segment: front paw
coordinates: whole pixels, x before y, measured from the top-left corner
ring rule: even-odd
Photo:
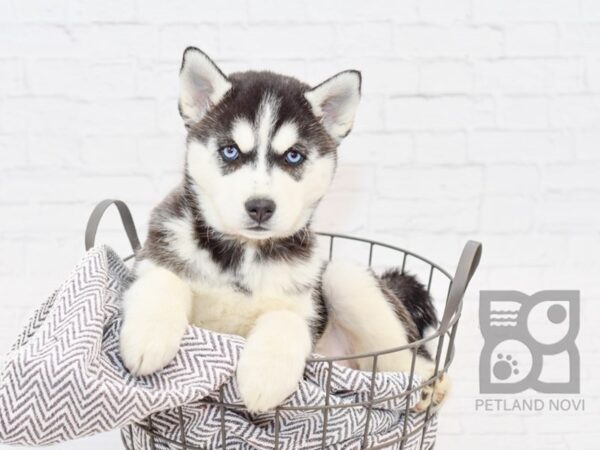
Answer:
[[[142,376],[153,373],[163,368],[173,360],[178,351],[184,330],[179,327],[175,327],[164,324],[157,324],[133,320],[125,320],[120,334],[120,348],[123,361],[128,370],[134,375]]]
[[[248,410],[252,412],[263,412],[274,408],[279,405],[296,390],[303,373],[305,361],[301,358],[293,359],[286,355],[269,353],[268,350],[258,352],[245,350],[242,354],[237,369],[237,382],[241,397]]]

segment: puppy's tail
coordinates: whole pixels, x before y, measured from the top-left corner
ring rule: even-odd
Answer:
[[[411,317],[418,331],[419,338],[423,338],[433,329],[437,329],[438,321],[435,308],[431,298],[424,285],[417,280],[415,276],[403,273],[398,268],[394,268],[386,271],[380,276],[380,280],[383,286],[391,291],[402,304]]]

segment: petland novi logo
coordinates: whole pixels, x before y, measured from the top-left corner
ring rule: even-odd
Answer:
[[[517,291],[481,291],[479,319],[481,331],[485,342],[480,357],[479,377],[481,394],[517,394],[529,389],[545,394],[578,394],[580,390],[580,356],[575,343],[580,323],[580,292],[571,290],[541,291],[530,296]],[[487,399],[476,400],[476,410],[542,410],[553,405],[565,405],[564,399],[531,398],[525,399]],[[584,409],[583,400],[570,401],[570,410]],[[566,406],[555,410],[566,410]]]

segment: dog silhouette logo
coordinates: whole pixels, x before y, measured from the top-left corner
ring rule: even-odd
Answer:
[[[580,392],[580,364],[579,353],[575,343],[580,323],[580,292],[571,290],[558,290],[554,291],[541,291],[529,296],[518,291],[480,291],[480,301],[479,322],[484,341],[480,359],[480,393],[512,394],[531,389],[541,393],[557,393],[574,394]]]

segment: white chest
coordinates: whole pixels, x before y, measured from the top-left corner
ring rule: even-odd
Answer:
[[[194,294],[192,320],[195,325],[221,332],[247,336],[259,316],[269,311],[283,309],[294,311],[308,321],[315,317],[316,311],[312,294],[321,270],[321,261],[317,256],[305,261],[290,262],[278,261],[257,261],[253,252],[247,251],[239,268],[235,273],[222,270],[206,255],[198,255],[203,261],[195,266],[199,269],[199,276],[190,283]]]

